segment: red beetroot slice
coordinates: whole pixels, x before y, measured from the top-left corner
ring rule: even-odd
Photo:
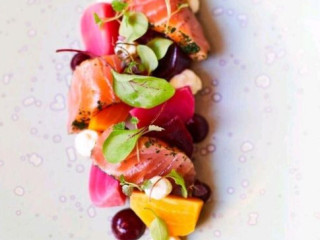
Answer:
[[[166,129],[160,132],[152,132],[148,133],[149,136],[161,139],[169,144],[178,148],[184,152],[187,156],[191,158],[193,151],[193,144],[192,137],[189,132],[186,128],[184,122],[177,116],[176,116],[168,122],[164,124],[160,124],[160,127]]]
[[[94,14],[96,13],[101,19],[106,18],[110,18],[115,16],[115,13],[110,3],[95,3],[87,8],[84,13],[81,20],[81,28],[82,38],[85,45],[87,51],[95,55],[100,56],[112,54],[114,53],[114,49],[118,36],[119,22],[115,20],[105,23],[100,27],[95,21]]]
[[[166,102],[156,107],[149,109],[135,108],[130,111],[131,115],[139,119],[138,127],[146,126],[151,124],[158,125],[166,124],[168,122],[176,116],[177,116],[185,123],[190,119],[191,119],[194,113],[195,109],[195,100],[189,87],[182,87],[184,88],[177,89],[175,95],[170,99]]]
[[[94,165],[92,165],[90,173],[89,187],[90,197],[93,204],[98,207],[107,207],[120,206],[124,205],[126,200],[126,196],[122,192],[122,190],[119,182],[104,172],[98,167]]]

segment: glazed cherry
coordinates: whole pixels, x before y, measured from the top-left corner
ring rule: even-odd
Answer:
[[[207,202],[209,199],[211,195],[211,191],[210,187],[206,184],[197,180],[196,180],[192,189],[192,196],[198,198],[199,198],[205,202]]]
[[[138,239],[144,234],[146,226],[145,225],[135,213],[130,209],[124,209],[119,212],[113,217],[112,222],[112,230],[115,236],[118,240],[136,240]]]
[[[209,130],[209,125],[206,119],[202,116],[198,114],[194,114],[194,116],[186,123],[187,128],[192,136],[194,142],[197,143],[198,143],[205,139],[208,134]]]
[[[166,53],[165,57],[160,60],[158,68],[153,72],[153,75],[157,77],[162,78],[169,80],[174,76],[180,73],[184,70],[190,67],[191,63],[191,60],[188,55],[185,54],[176,44],[172,44],[169,48],[167,53]]]
[[[80,65],[82,62],[91,58],[90,56],[84,53],[80,52],[76,54],[75,54],[72,59],[70,65],[72,70],[74,71],[78,65]]]

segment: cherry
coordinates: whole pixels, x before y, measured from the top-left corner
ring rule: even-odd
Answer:
[[[84,61],[90,59],[90,56],[87,55],[83,53],[78,53],[74,55],[71,61],[70,66],[73,71],[75,70],[78,65],[79,65]]]
[[[196,180],[192,189],[192,196],[198,198],[202,199],[205,202],[207,202],[209,199],[211,195],[211,191],[210,187],[206,184],[197,180]]]
[[[194,116],[188,121],[186,125],[195,143],[198,143],[205,139],[208,134],[209,130],[209,125],[206,119],[202,116],[198,114],[194,114]]]
[[[125,209],[120,211],[113,217],[112,222],[112,230],[114,234],[118,240],[136,240],[138,239],[144,234],[146,227],[145,225],[135,213],[130,209]]]

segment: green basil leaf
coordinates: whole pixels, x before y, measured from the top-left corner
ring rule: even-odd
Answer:
[[[120,25],[119,34],[124,37],[125,37],[127,42],[132,42],[144,35],[147,32],[148,28],[148,20],[146,16],[142,13],[138,12],[127,12],[123,17],[122,21]]]
[[[148,45],[153,51],[157,57],[158,60],[162,59],[166,54],[169,48],[173,43],[174,42],[170,40],[165,38],[154,38],[154,39],[147,43],[147,47]]]
[[[118,163],[124,160],[132,151],[134,149],[137,142],[142,133],[142,131],[138,129],[133,129],[135,130],[113,130],[104,142],[102,150],[105,158],[108,162],[113,163]]]
[[[153,240],[168,240],[169,238],[169,232],[167,226],[167,224],[160,218],[156,216],[156,217],[152,222],[150,226],[150,233],[152,237]]]
[[[158,67],[158,60],[156,55],[153,50],[149,47],[144,45],[138,45],[137,48],[137,52],[140,58],[143,65],[148,72],[148,74],[149,74]]]
[[[188,197],[188,193],[185,183],[184,179],[177,171],[173,169],[168,175],[165,176],[168,178],[170,178],[174,180],[177,185],[181,186],[182,191],[182,195],[185,199],[186,198]]]
[[[171,98],[174,94],[175,90],[166,80],[149,76],[130,75],[124,74],[120,74],[112,70],[114,81],[113,86],[116,94],[120,99],[129,105],[134,107],[147,108],[152,108],[161,104]]]
[[[120,0],[113,0],[111,4],[112,7],[114,11],[119,12],[123,11],[128,5],[128,3],[126,3]]]

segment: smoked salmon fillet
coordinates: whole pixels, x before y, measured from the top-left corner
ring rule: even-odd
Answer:
[[[189,7],[182,8],[178,10],[179,6],[188,2],[184,0],[168,0],[170,3],[171,13],[173,14],[169,20],[168,8],[166,4],[166,0],[127,0],[130,5],[130,8],[135,11],[144,13],[147,17],[149,21],[151,29],[165,34],[179,45],[185,53],[189,54],[192,59],[200,61],[206,59],[210,46],[204,35],[202,27]]]
[[[196,172],[192,161],[182,152],[178,149],[170,146],[164,142],[154,138],[142,136],[138,141],[139,157],[137,155],[137,149],[135,148],[129,156],[123,161],[117,164],[108,163],[103,154],[102,147],[104,142],[111,130],[109,129],[104,132],[99,138],[93,151],[91,157],[94,163],[109,175],[114,176],[117,180],[122,174],[126,180],[133,183],[140,184],[149,179],[155,176],[163,176],[168,174],[173,169],[183,176],[188,186],[194,182]]]
[[[68,116],[68,129],[69,133],[77,132],[88,127],[91,119],[94,115],[111,105],[120,102],[120,100],[115,94],[112,87],[113,79],[111,72],[111,68],[118,72],[121,70],[121,62],[117,56],[111,55],[87,60],[82,63],[74,71],[68,96],[69,115]]]

